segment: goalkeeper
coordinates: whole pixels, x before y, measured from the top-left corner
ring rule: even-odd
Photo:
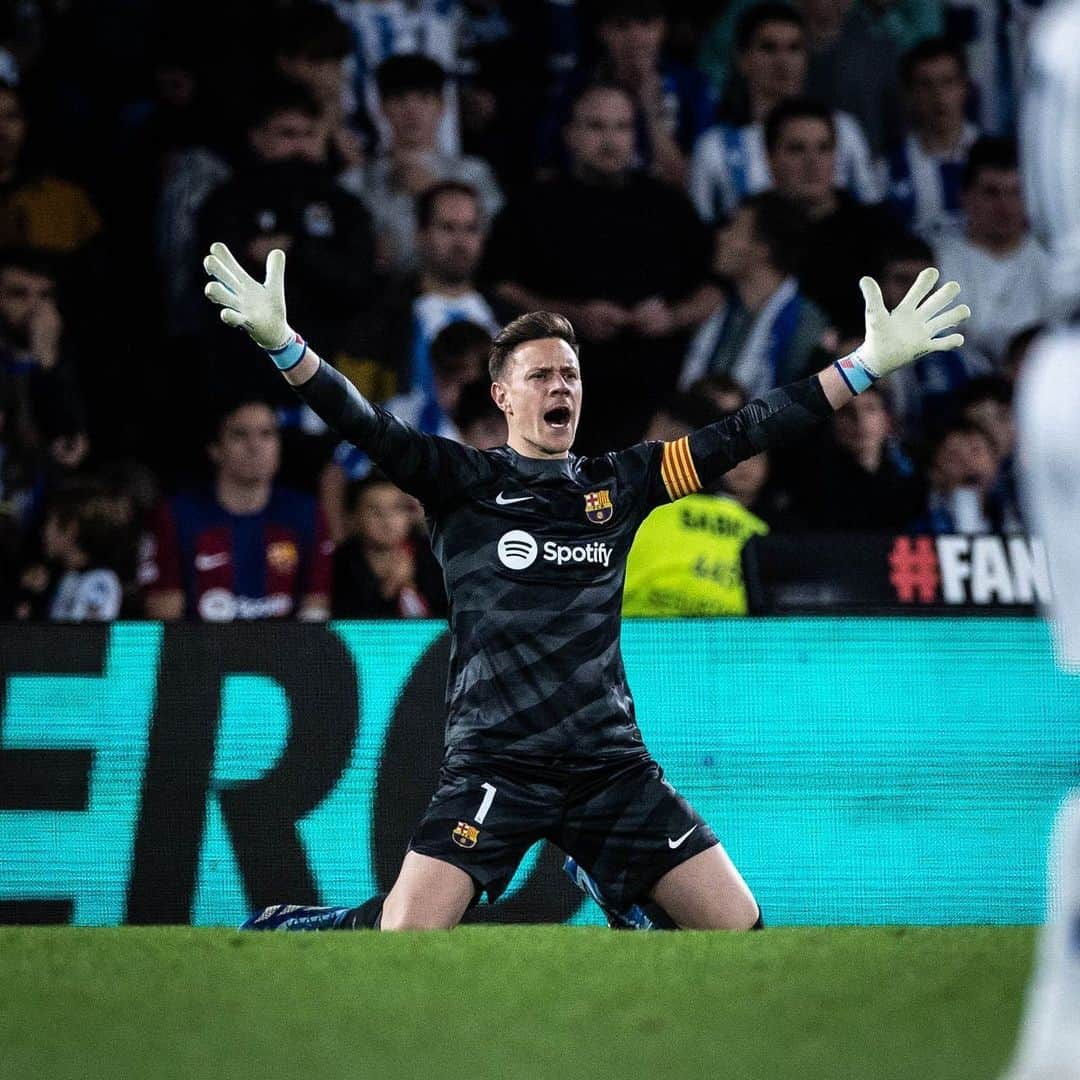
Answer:
[[[969,316],[966,305],[951,306],[960,289],[953,281],[934,291],[938,271],[925,269],[894,312],[888,313],[873,279],[859,282],[866,302],[866,341],[853,353],[806,380],[769,392],[729,417],[672,442],[645,443],[599,457],[582,458],[570,453],[582,406],[582,381],[574,328],[560,315],[536,311],[512,321],[493,340],[489,361],[493,399],[508,420],[508,445],[484,452],[415,430],[371,403],[311,349],[286,321],[283,251],[270,252],[262,285],[247,274],[224,245],[214,244],[204,266],[213,279],[205,289],[226,324],[246,330],[311,408],[424,505],[450,601],[452,646],[447,694],[446,752],[437,790],[413,836],[392,890],[355,908],[268,907],[248,919],[250,928],[312,929],[375,926],[385,929],[453,927],[484,892],[492,903],[506,887],[526,850],[541,838],[554,843],[575,860],[580,884],[594,894],[614,922],[646,913],[653,923],[698,929],[748,929],[763,925],[757,901],[708,825],[664,778],[642,741],[620,654],[620,612],[625,563],[636,529],[652,508],[710,486],[739,460],[800,437],[874,381],[926,353],[959,347],[961,335],[936,336]]]

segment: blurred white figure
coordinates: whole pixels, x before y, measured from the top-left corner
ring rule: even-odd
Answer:
[[[1045,541],[1054,595],[1052,618],[1056,655],[1063,668],[1080,674],[1080,61],[1080,0],[1066,0],[1048,11],[1033,32],[1028,89],[1021,124],[1023,167],[1035,229],[1047,238],[1053,258],[1054,299],[1066,324],[1036,342],[1022,375],[1018,405],[1021,475],[1031,529]],[[1064,804],[1055,828],[1050,875],[1051,917],[1041,936],[1020,1039],[1008,1080],[1080,1080],[1080,792],[1075,792]]]
[[[1029,988],[1024,1020],[1012,1068],[1005,1080],[1077,1080],[1080,1076],[1080,793],[1074,792],[1063,806],[1058,818],[1051,847],[1050,889],[1052,916],[1042,932],[1036,957],[1036,969]]]

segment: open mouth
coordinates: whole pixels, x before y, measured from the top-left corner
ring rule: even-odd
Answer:
[[[571,419],[571,411],[569,407],[565,406],[557,406],[545,412],[543,417],[545,424],[556,429],[564,429],[568,427]]]

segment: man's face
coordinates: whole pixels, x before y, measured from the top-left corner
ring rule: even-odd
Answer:
[[[937,449],[931,467],[931,481],[935,489],[948,495],[959,486],[972,486],[985,493],[991,489],[995,482],[998,468],[998,460],[987,436],[980,432],[956,431],[947,435]]]
[[[366,546],[381,550],[391,550],[399,547],[407,541],[415,519],[414,500],[391,483],[375,483],[363,489],[353,514],[353,524],[357,535]]]
[[[0,271],[0,322],[13,343],[23,347],[27,346],[31,318],[41,305],[55,302],[55,283],[51,277],[14,267],[8,267]]]
[[[403,92],[383,99],[381,105],[383,113],[391,129],[394,146],[402,149],[429,150],[435,147],[438,127],[444,111],[442,95],[433,91],[416,89]]]
[[[807,65],[807,55],[804,31],[797,24],[777,21],[765,23],[758,28],[745,51],[738,56],[738,67],[746,80],[752,97],[764,96],[770,100],[781,100],[799,95],[803,89]]]
[[[0,167],[14,165],[17,161],[25,141],[27,125],[17,95],[8,90],[0,90]]]
[[[963,203],[968,225],[968,233],[973,242],[1001,246],[1019,243],[1025,232],[1027,223],[1019,171],[1015,169],[981,168],[969,188],[963,194]]]
[[[429,224],[417,234],[422,268],[444,282],[455,284],[463,284],[471,280],[481,257],[484,233],[480,209],[476,198],[462,192],[447,192],[435,199]]]
[[[880,283],[883,299],[887,310],[891,311],[902,301],[920,273],[931,264],[921,259],[904,258],[891,260],[886,265],[881,275]]]
[[[968,93],[966,79],[956,59],[950,56],[940,56],[926,60],[914,67],[908,89],[909,106],[917,127],[934,130],[958,127],[963,124]]]
[[[856,457],[879,453],[891,431],[891,420],[884,401],[878,392],[867,392],[857,396],[833,415],[833,430],[836,441],[839,446]]]
[[[210,448],[210,456],[216,467],[220,478],[243,484],[262,484],[272,481],[279,467],[280,443],[276,417],[268,406],[252,402],[239,408],[224,420],[218,439]]]
[[[573,444],[580,415],[582,393],[579,362],[570,345],[561,339],[547,338],[527,342],[518,347],[507,361],[501,379],[492,386],[492,396],[506,417],[511,443],[525,443],[541,456],[564,456]]]
[[[714,262],[716,272],[733,281],[737,281],[748,273],[768,260],[767,247],[759,241],[755,233],[755,215],[752,209],[745,207],[738,210],[727,226],[722,229]]]
[[[792,119],[782,126],[775,148],[768,157],[777,192],[803,205],[814,205],[827,198],[834,184],[835,168],[835,139],[830,127],[822,120],[809,117]]]
[[[566,129],[566,145],[574,166],[607,177],[615,177],[629,170],[633,162],[635,145],[634,111],[629,96],[617,90],[604,89],[589,92],[577,102],[571,120]]]
[[[615,15],[602,21],[597,28],[598,37],[616,72],[620,74],[641,75],[656,68],[665,34],[665,19],[660,16],[647,19],[628,15]]]
[[[263,123],[249,130],[249,142],[257,157],[265,163],[272,163],[291,160],[300,160],[318,163],[325,158],[325,128],[317,119],[299,110],[291,109],[272,114]]]

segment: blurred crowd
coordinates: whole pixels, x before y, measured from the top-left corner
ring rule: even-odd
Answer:
[[[322,425],[245,336],[222,326],[203,296],[202,253],[219,239],[257,276],[271,248],[286,249],[289,321],[367,396],[422,429],[485,448],[503,444],[506,425],[490,399],[485,356],[494,331],[520,312],[544,307],[569,316],[580,339],[585,404],[576,452],[601,453],[645,438],[670,439],[722,418],[761,392],[812,373],[862,340],[861,275],[874,274],[892,307],[928,264],[961,282],[973,314],[962,351],[931,355],[853,401],[809,445],[742,463],[713,491],[671,508],[677,525],[714,537],[721,552],[698,575],[739,593],[737,550],[748,537],[772,531],[1014,532],[1024,528],[1013,485],[1012,389],[1030,342],[1049,318],[1047,252],[1028,227],[1014,134],[1027,31],[1037,7],[1019,0],[326,0],[19,0],[0,12],[0,618],[78,621],[136,617],[197,620],[444,616],[447,605],[419,506]],[[658,614],[645,578],[667,527],[659,511],[645,528],[628,572],[627,613]]]

